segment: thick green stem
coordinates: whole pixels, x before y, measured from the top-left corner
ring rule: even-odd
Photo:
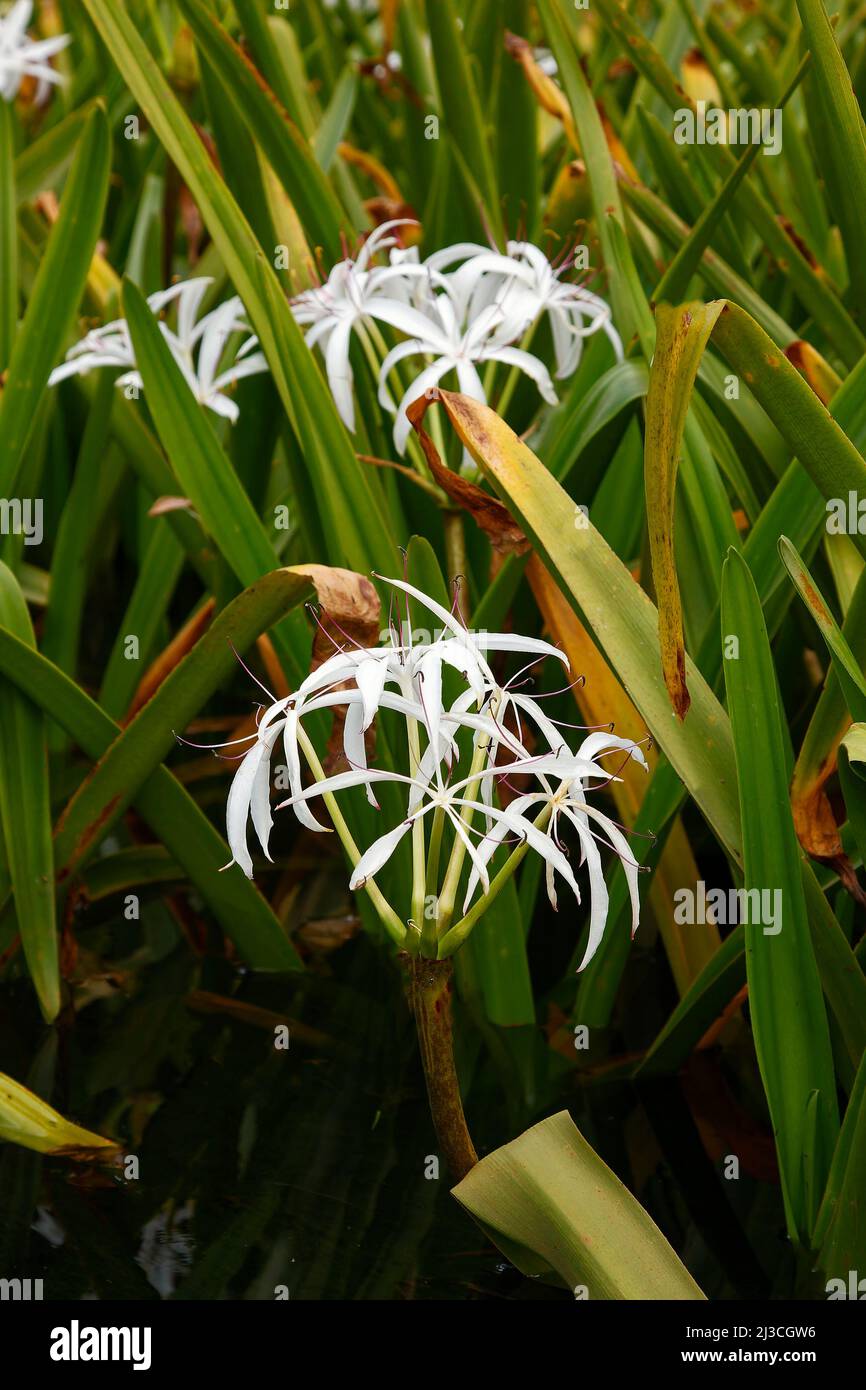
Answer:
[[[431,1112],[441,1156],[455,1182],[459,1182],[478,1161],[465,1120],[454,1061],[451,1003],[453,972],[451,961],[434,961],[414,956],[407,958],[410,983],[410,998],[415,1020]]]

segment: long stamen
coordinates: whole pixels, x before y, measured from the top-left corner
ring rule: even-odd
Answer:
[[[258,678],[245,662],[238,652],[233,643],[229,640],[229,645],[235,657],[244,670],[250,677],[269,698],[272,704],[278,703],[277,698]]]

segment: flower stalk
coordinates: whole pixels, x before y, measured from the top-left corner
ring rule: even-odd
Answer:
[[[590,731],[573,753],[556,721],[546,714],[539,699],[525,693],[525,672],[547,657],[569,665],[563,653],[543,640],[512,633],[476,633],[467,627],[457,600],[450,611],[405,581],[380,577],[406,605],[406,626],[389,621],[390,644],[374,648],[340,644],[291,694],[261,713],[251,747],[242,755],[227,801],[227,835],[235,861],[252,877],[246,824],[250,819],[264,853],[270,858],[270,758],[281,735],[291,794],[285,803],[308,830],[322,834],[329,829],[311,813],[310,802],[321,798],[353,867],[349,888],[366,891],[389,935],[409,961],[410,992],[432,1114],[445,1162],[458,1182],[477,1160],[464,1117],[454,1061],[451,1016],[452,958],[531,850],[545,859],[548,900],[557,908],[556,880],[564,881],[580,905],[582,896],[561,832],[576,839],[590,882],[588,942],[583,965],[591,959],[604,933],[609,900],[598,844],[612,848],[620,857],[631,897],[633,931],[639,919],[638,865],[619,826],[589,801],[591,791],[607,787],[616,776],[599,760],[615,752],[647,765],[638,743],[616,737],[609,728]],[[375,788],[385,781],[406,796],[402,816],[361,853],[340,810],[336,793],[363,788],[370,806],[380,811]],[[406,719],[406,770],[368,766],[366,734],[382,709]],[[302,721],[314,712],[341,709],[345,771],[327,776]],[[375,880],[408,834],[412,845],[412,879],[408,903],[392,904]],[[442,626],[431,641],[416,641],[409,618],[409,600],[422,604]],[[523,664],[511,684],[500,685],[488,660],[490,652],[518,653]],[[459,573],[462,530],[449,548],[449,568],[454,581]],[[492,879],[489,868],[499,848],[514,846]],[[464,685],[455,699],[446,693],[456,673]],[[303,785],[301,755],[313,777],[312,785]],[[516,793],[510,777],[519,777],[530,790]],[[510,800],[497,794],[502,784],[509,787]],[[461,890],[461,914],[454,922]],[[447,856],[440,886],[440,864]]]
[[[435,961],[416,956],[408,956],[410,1002],[414,1015],[431,1114],[441,1155],[455,1183],[460,1181],[479,1160],[465,1120],[454,1058],[452,1015],[453,968],[451,960]]]

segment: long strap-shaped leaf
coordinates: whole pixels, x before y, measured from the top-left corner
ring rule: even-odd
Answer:
[[[0,1073],[0,1140],[15,1143],[40,1153],[54,1154],[84,1161],[91,1161],[112,1152],[116,1146],[104,1137],[84,1129],[67,1120],[37,1095],[5,1074]]]
[[[805,38],[812,55],[815,72],[815,96],[824,108],[833,145],[832,156],[836,175],[830,185],[834,197],[831,203],[843,236],[851,282],[861,313],[866,306],[866,269],[862,254],[863,225],[866,218],[866,141],[863,119],[841,51],[822,0],[796,0]]]
[[[124,282],[123,303],[148,404],[160,438],[185,496],[192,502],[205,527],[241,584],[248,586],[279,565],[277,554],[210,422],[190,390],[144,298],[133,284]],[[305,675],[302,663],[306,655],[305,629],[301,618],[299,634],[296,623],[278,630],[273,635],[288,676],[295,683]]]
[[[751,900],[745,934],[751,1018],[758,1060],[773,1120],[787,1220],[792,1238],[808,1238],[816,1213],[816,1195],[807,1186],[805,1163],[814,1175],[818,1200],[823,1190],[838,1130],[834,1066],[824,999],[809,930],[799,848],[788,797],[787,765],[776,676],[758,593],[744,558],[732,549],[723,568],[721,623],[723,640],[735,638],[738,646],[728,648],[725,675],[736,759],[743,838],[745,889],[760,899],[762,911],[755,914]]]
[[[663,669],[673,708],[679,719],[684,718],[690,704],[685,675],[685,651],[680,598],[673,549],[674,515],[676,494],[675,483],[691,395],[702,354],[722,306],[718,304],[678,310],[661,303],[656,310],[657,337],[647,396],[645,437],[647,518],[654,584],[659,611],[659,630]]]
[[[0,404],[0,496],[12,496],[38,405],[52,368],[62,354],[71,318],[81,298],[100,228],[108,185],[109,145],[107,125],[102,108],[95,109],[87,121],[65,189],[58,219],[52,230],[22,322],[17,333]]]
[[[652,356],[653,326],[649,306],[637,276],[629,243],[624,235],[616,236],[617,229],[622,230],[624,219],[614,166],[594,97],[584,74],[571,32],[558,0],[539,0],[539,11],[551,47],[558,63],[567,96],[572,109],[590,181],[594,211],[606,269],[609,278],[616,322],[626,340],[636,333],[648,362]]]
[[[19,930],[30,973],[45,1020],[53,1021],[60,1009],[59,956],[55,914],[54,871],[46,732],[43,712],[6,678],[0,681],[0,812]],[[35,647],[35,638],[24,598],[12,572],[0,563],[0,623],[30,647]]]
[[[177,737],[237,665],[237,656],[292,608],[313,595],[314,587],[305,573],[287,569],[274,571],[233,600],[125,729],[68,804],[57,827],[55,849],[59,884],[80,868],[133,799],[139,787],[169,753]]]
[[[460,394],[440,391],[439,396],[459,437],[517,518],[542,558],[584,620],[670,762],[687,785],[724,846],[739,860],[740,851],[738,812],[730,788],[734,756],[725,711],[687,656],[686,663],[693,704],[685,725],[673,717],[662,677],[656,608],[616,554],[536,456],[492,410]]]
[[[467,171],[471,185],[477,188],[483,200],[487,224],[500,234],[502,221],[497,182],[488,134],[484,126],[480,99],[458,23],[453,0],[426,0],[426,14],[439,86],[444,118],[452,151],[457,157],[458,167]]]
[[[249,224],[211,162],[203,144],[128,15],[112,0],[83,0],[111,54],[161,142],[189,188],[256,331],[316,488],[332,562],[364,572],[372,567],[387,572],[393,566],[396,547],[380,489],[362,469],[323,378],[302,337],[272,266],[264,257]]]
[[[589,1300],[702,1300],[703,1294],[649,1215],[585,1140],[565,1110],[538,1123],[515,1140],[482,1158],[452,1192],[520,1269],[533,1277],[553,1269],[572,1291],[582,1286]]]
[[[341,236],[349,231],[338,200],[314,155],[311,146],[281,107],[261,76],[220,24],[215,14],[198,0],[179,0],[180,7],[202,52],[229,92],[238,114],[248,125],[251,133],[280,180],[297,211],[303,227],[316,246],[321,246],[330,259],[338,259],[341,249]]]
[[[824,1197],[815,1230],[815,1244],[820,1246],[820,1266],[827,1274],[836,1277],[837,1296],[850,1297],[850,1270],[862,1270],[866,1261],[866,1209],[863,1202],[863,1175],[866,1168],[866,1055],[859,1068],[835,1151]]]
[[[786,273],[794,290],[848,365],[854,365],[866,348],[866,339],[827,280],[809,261],[778,220],[774,210],[758,190],[746,179],[738,190],[735,207],[742,207],[779,267]],[[596,7],[604,23],[618,39],[631,61],[673,112],[686,108],[696,111],[695,104],[670,70],[661,55],[620,0],[596,0]],[[726,144],[712,148],[697,146],[709,162],[714,162],[724,177],[736,168],[736,156]]]
[[[301,961],[266,900],[242,873],[219,873],[229,858],[228,846],[186,790],[167,768],[159,766],[138,789],[133,802],[148,825],[177,860],[245,961],[255,969],[278,971],[301,969]],[[95,762],[104,756],[122,731],[65,673],[0,625],[0,672],[69,734],[86,755]]]
[[[18,309],[18,267],[14,145],[14,106],[4,100],[0,102],[0,372],[4,372],[8,364],[16,329]]]
[[[705,305],[697,303],[676,307],[661,305],[657,311],[657,343],[648,392],[645,463],[648,521],[651,541],[654,584],[659,597],[660,627],[665,677],[675,712],[681,716],[688,707],[688,696],[684,689],[684,653],[680,596],[674,561],[673,523],[676,474],[691,393],[703,349],[710,340],[717,345],[762,406],[825,498],[847,497],[850,490],[866,496],[866,461],[799,373],[750,315],[730,301],[722,300]],[[860,550],[866,556],[866,536],[853,537]]]

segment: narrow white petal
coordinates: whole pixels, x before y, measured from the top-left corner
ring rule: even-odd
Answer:
[[[577,970],[582,971],[592,959],[603,937],[609,909],[609,896],[597,843],[585,824],[568,806],[563,806],[563,812],[574,826],[578,833],[584,853],[590,881],[590,920],[587,944],[583,959]]]
[[[340,416],[349,431],[355,433],[355,411],[353,393],[353,373],[350,360],[349,347],[353,323],[348,319],[338,323],[328,339],[325,349],[325,358],[328,381]]]
[[[359,889],[383,867],[395,850],[402,839],[411,827],[412,821],[406,820],[374,842],[361,857],[353,872],[350,882],[350,888],[354,891]]]
[[[387,660],[380,656],[359,661],[356,676],[356,682],[363,698],[363,730],[368,730],[378,711],[388,674]]]

